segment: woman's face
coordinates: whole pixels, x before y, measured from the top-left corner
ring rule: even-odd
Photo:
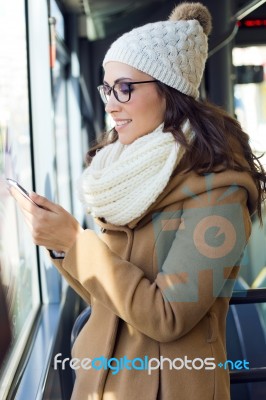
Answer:
[[[130,144],[138,138],[151,132],[156,128],[164,121],[165,109],[165,100],[159,93],[155,82],[150,83],[134,84],[131,85],[131,97],[129,101],[125,103],[121,103],[117,100],[112,92],[108,102],[105,108],[106,112],[111,115],[115,123],[115,128],[119,137],[119,141],[123,144]],[[120,62],[108,62],[105,67],[104,83],[112,87],[117,81],[122,82],[138,82],[154,80],[151,76],[125,64]]]

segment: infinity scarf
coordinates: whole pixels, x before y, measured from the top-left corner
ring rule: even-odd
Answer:
[[[167,184],[176,165],[181,159],[184,153],[183,147],[179,146],[171,133],[167,132],[163,132],[163,123],[159,127],[152,132],[137,139],[132,143],[128,145],[121,144],[119,140],[106,146],[96,153],[90,165],[84,171],[79,184],[80,197],[88,212],[95,217],[102,217],[108,222],[117,225],[125,225],[142,215],[163,191]]]

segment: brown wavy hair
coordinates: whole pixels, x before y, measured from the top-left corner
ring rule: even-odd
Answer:
[[[257,212],[260,222],[262,222],[262,203],[266,197],[266,175],[263,167],[258,157],[253,153],[249,143],[249,135],[243,131],[238,121],[230,116],[226,111],[207,101],[199,101],[176,90],[160,82],[157,82],[158,91],[166,100],[166,110],[164,120],[164,131],[172,133],[177,142],[185,147],[186,151],[182,165],[186,165],[183,172],[194,171],[199,174],[210,173],[217,170],[222,171],[229,169],[248,172],[252,177],[256,185],[258,191]],[[97,151],[108,144],[115,142],[118,138],[117,132],[113,129],[104,135],[103,139],[89,150],[86,157],[88,165]],[[186,140],[181,128],[182,124],[188,119],[195,134],[194,140],[189,144]],[[243,164],[243,157],[245,161]]]

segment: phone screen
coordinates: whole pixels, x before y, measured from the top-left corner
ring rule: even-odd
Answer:
[[[39,207],[29,196],[29,195],[28,191],[19,184],[19,183],[14,180],[10,178],[6,178],[7,181],[10,186],[14,187],[26,198],[32,203],[35,205],[37,205]]]

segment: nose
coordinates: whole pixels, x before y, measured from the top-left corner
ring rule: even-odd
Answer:
[[[110,114],[111,113],[120,109],[121,105],[121,104],[115,97],[113,91],[112,91],[108,101],[107,102],[105,106],[105,111]]]

